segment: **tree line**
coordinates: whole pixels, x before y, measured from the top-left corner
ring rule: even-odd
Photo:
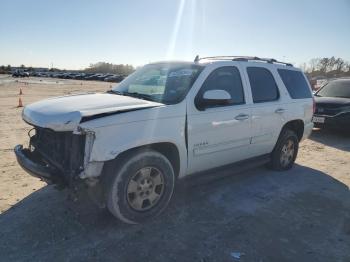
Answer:
[[[0,72],[1,74],[10,73],[11,71],[11,67],[12,69],[11,65],[6,65],[8,66],[2,65],[0,67]]]
[[[328,78],[331,77],[339,77],[350,76],[350,62],[338,57],[339,58],[337,58],[333,56],[332,57],[316,58],[311,59],[308,63],[304,63],[300,66],[305,73],[310,77],[323,76]]]
[[[343,59],[343,58],[338,57],[331,56],[333,57],[313,58],[308,62],[300,65],[301,69],[311,78],[320,76],[328,78],[350,76],[350,62]],[[93,63],[87,68],[82,71],[88,73],[111,73],[121,75],[128,75],[136,70],[132,65],[126,64],[115,64],[104,62],[99,62],[97,63]],[[12,68],[11,65],[2,65],[0,68],[0,73],[10,73]],[[31,71],[34,69],[31,67],[25,67],[25,65],[21,65],[20,68],[27,71]],[[65,71],[67,70],[51,69],[49,71]],[[80,71],[82,70],[73,70],[76,71]]]
[[[45,70],[49,71],[62,72],[71,71],[91,73],[108,73],[120,75],[128,75],[135,71],[135,69],[132,65],[126,64],[115,64],[103,62],[97,62],[99,63],[90,64],[90,66],[89,67],[84,69],[85,70],[63,70],[55,68],[48,69],[48,68]],[[10,65],[4,66],[6,65],[1,65],[0,68],[0,74],[8,74],[12,72],[13,67]],[[16,70],[17,69],[28,71],[32,71],[36,69],[32,67],[27,67],[24,65],[19,66],[21,67],[16,67]]]
[[[88,73],[109,73],[121,75],[128,75],[132,73],[135,69],[132,65],[126,64],[115,64],[103,62],[97,62],[99,63],[92,64],[87,68],[84,71]]]

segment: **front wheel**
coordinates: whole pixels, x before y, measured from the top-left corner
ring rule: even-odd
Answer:
[[[284,129],[281,134],[279,138],[271,155],[271,159],[270,166],[273,170],[286,170],[291,169],[293,165],[297,156],[299,145],[299,141],[297,136],[294,131],[288,129]]]
[[[125,163],[118,168],[114,164],[108,169],[108,173],[109,180],[107,194],[107,206],[111,213],[119,219],[127,223],[134,224],[141,223],[150,218],[154,217],[162,212],[168,204],[171,198],[174,189],[175,181],[175,177],[172,165],[165,156],[155,151],[148,150],[132,154],[127,157]]]

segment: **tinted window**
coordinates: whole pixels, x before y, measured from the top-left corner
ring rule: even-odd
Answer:
[[[247,70],[248,75],[252,92],[253,99],[254,103],[264,102],[277,100],[279,98],[279,94],[278,90],[277,85],[270,71],[264,68],[258,67],[248,67]]]
[[[236,67],[226,66],[228,67],[222,67],[215,70],[211,73],[205,81],[196,98],[197,102],[203,95],[205,91],[212,90],[224,90],[228,92],[231,96],[231,100],[229,105],[240,104],[244,104],[244,93],[241,78],[239,71]]]
[[[278,72],[291,97],[294,99],[311,98],[312,96],[305,78],[302,72],[284,69],[278,69]]]
[[[336,81],[332,81],[327,84],[316,93],[316,96],[335,97],[339,97],[350,98],[350,80],[334,80]]]

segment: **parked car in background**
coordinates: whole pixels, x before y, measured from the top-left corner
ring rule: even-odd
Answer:
[[[86,78],[84,77],[88,76],[84,73],[77,73],[79,74],[75,75],[74,79],[78,80],[82,80]]]
[[[66,79],[74,79],[75,78],[77,74],[75,73],[69,73],[66,75]]]
[[[324,86],[329,80],[327,79],[319,79],[317,80],[316,81],[315,90],[318,90]]]
[[[29,77],[29,72],[19,71],[15,71],[12,75],[12,77]]]
[[[104,81],[109,82],[116,82],[115,79],[117,76],[118,75],[111,75],[106,77],[105,76]]]
[[[115,74],[102,74],[100,75],[98,80],[103,81],[107,78],[112,76]]]
[[[94,74],[90,75],[84,78],[86,80],[100,80],[102,74]]]
[[[141,223],[161,213],[167,206],[172,196],[177,180],[193,174],[204,175],[205,171],[221,167],[236,169],[246,165],[250,167],[267,163],[273,170],[289,170],[297,157],[299,142],[310,135],[312,130],[313,100],[311,89],[303,72],[289,64],[270,59],[262,59],[255,57],[213,57],[202,59],[197,57],[194,62],[169,62],[149,64],[138,70],[106,93],[92,93],[46,99],[25,107],[22,114],[23,120],[34,127],[30,135],[30,147],[16,146],[15,151],[19,164],[30,174],[50,183],[56,183],[78,189],[89,187],[117,218],[128,223]]]
[[[107,77],[103,80],[105,81],[110,82],[121,82],[125,77],[121,75],[113,75],[111,76]]]
[[[62,73],[58,74],[57,78],[65,79],[68,74],[69,73]]]
[[[330,81],[314,94],[315,98],[316,106],[315,113],[313,117],[313,121],[316,127],[322,128],[326,127],[345,130],[350,130],[350,78],[348,79],[338,79]]]
[[[48,77],[48,73],[46,72],[40,72],[36,75],[39,77]]]

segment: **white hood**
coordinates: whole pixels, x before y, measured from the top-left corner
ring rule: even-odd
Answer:
[[[135,109],[148,108],[163,105],[163,104],[130,97],[113,94],[103,93],[90,93],[86,94],[80,94],[46,99],[26,106],[23,111],[23,119],[30,124],[59,131],[71,131],[75,129],[81,121],[82,117],[91,116],[104,113],[110,113],[122,111],[127,111]]]

